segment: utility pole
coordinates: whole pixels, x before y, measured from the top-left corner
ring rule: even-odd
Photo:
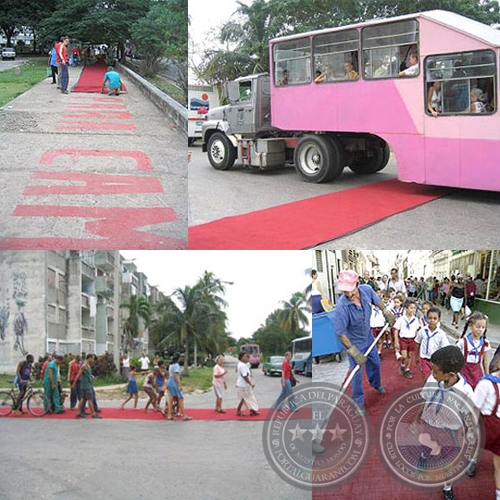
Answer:
[[[120,372],[120,351],[121,345],[120,313],[121,291],[121,282],[122,276],[120,254],[119,249],[114,252],[114,298],[113,321],[113,329],[114,347],[113,358],[119,374]]]

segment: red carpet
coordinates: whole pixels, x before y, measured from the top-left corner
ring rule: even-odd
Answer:
[[[107,67],[102,61],[93,65],[85,65],[78,80],[72,89],[72,92],[91,93],[100,93],[105,73],[107,72]],[[123,91],[127,90],[124,84],[123,86]]]
[[[236,409],[227,409],[225,414],[216,413],[213,409],[193,409],[187,408],[187,414],[195,420],[209,420],[216,421],[239,420],[253,421],[258,420],[265,420],[269,409],[263,409],[259,410],[260,415],[256,416],[249,416],[247,410],[244,417],[236,417]],[[102,408],[101,414],[102,418],[111,419],[152,420],[167,420],[158,412],[150,410],[146,413],[142,407],[135,411],[130,405],[123,410],[116,408]],[[76,411],[67,410],[62,414],[48,414],[42,417],[33,417],[31,414],[21,415],[10,414],[9,418],[29,419],[31,418],[54,419],[76,419]],[[182,421],[182,417],[175,420]],[[88,420],[92,417],[87,416]]]
[[[241,215],[229,217],[189,228],[189,249],[304,249],[340,237],[391,216],[436,199],[447,194],[447,190],[390,180],[307,199]]]
[[[337,488],[327,491],[315,491],[312,496],[313,500],[340,499],[352,500],[357,499],[382,500],[394,499],[415,500],[442,500],[443,496],[441,491],[422,492],[405,486],[390,475],[380,461],[376,450],[376,446],[373,439],[370,457],[361,472],[351,481]],[[384,350],[385,355],[381,366],[382,384],[387,388],[387,394],[380,396],[369,385],[363,368],[363,374],[366,411],[374,430],[383,408],[397,392],[403,390],[406,386],[424,383],[424,378],[420,371],[412,364],[413,380],[408,380],[399,374],[398,369],[399,364],[396,360],[392,350]],[[492,459],[493,455],[488,452],[484,452],[476,470],[476,475],[473,479],[466,477],[453,485],[453,490],[457,500],[472,500],[478,498],[494,498],[495,485]]]

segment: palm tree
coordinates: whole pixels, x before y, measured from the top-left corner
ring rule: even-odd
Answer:
[[[176,302],[170,298],[159,305],[159,311],[162,315],[158,321],[158,328],[165,332],[159,345],[164,345],[169,341],[173,340],[179,345],[184,345],[185,358],[182,374],[188,377],[189,373],[189,355],[190,345],[193,340],[197,341],[199,345],[204,345],[207,333],[211,330],[206,326],[215,321],[220,321],[221,316],[221,311],[215,306],[213,301],[203,296],[204,292],[203,288],[197,284],[193,287],[187,286],[183,288],[178,288],[171,294],[176,300]]]
[[[140,328],[140,320],[144,320],[144,328],[148,327],[151,321],[152,309],[151,304],[145,296],[136,295],[132,295],[127,302],[120,304],[120,308],[127,309],[128,311],[128,317],[125,322],[124,327],[124,332],[125,336],[124,343],[124,348],[127,350],[133,350],[135,346],[134,339],[139,336]]]
[[[311,309],[306,300],[304,293],[295,291],[289,301],[281,301],[282,309],[279,313],[279,319],[284,327],[289,329],[292,335],[295,339],[297,330],[303,325],[308,325],[309,321],[309,317],[305,313],[309,313]]]

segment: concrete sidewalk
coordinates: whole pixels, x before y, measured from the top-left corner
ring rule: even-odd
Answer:
[[[0,249],[187,249],[187,143],[184,133],[138,90],[131,80],[121,75],[129,92],[118,97],[101,94],[61,93],[46,79],[0,109],[0,139],[2,146],[0,165]],[[70,68],[70,88],[77,80],[82,67]]]

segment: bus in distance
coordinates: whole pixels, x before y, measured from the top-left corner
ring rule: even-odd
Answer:
[[[240,347],[240,353],[243,352],[247,353],[250,357],[249,362],[251,366],[251,368],[258,368],[260,364],[260,349],[258,344],[245,344]]]
[[[232,104],[212,110],[203,126],[203,146],[213,167],[222,170],[230,169],[235,161],[264,170],[292,163],[305,180],[318,183],[332,181],[347,167],[357,174],[372,174],[386,167],[392,150],[397,166],[398,178],[406,182],[485,190],[500,190],[500,176],[496,175],[500,144],[500,116],[498,112],[498,60],[500,53],[500,30],[451,12],[436,10],[278,38],[270,41],[270,74],[249,75],[227,84],[227,94]]]
[[[307,376],[312,376],[312,336],[308,336],[292,340],[292,357],[291,364],[295,373],[301,373]]]

